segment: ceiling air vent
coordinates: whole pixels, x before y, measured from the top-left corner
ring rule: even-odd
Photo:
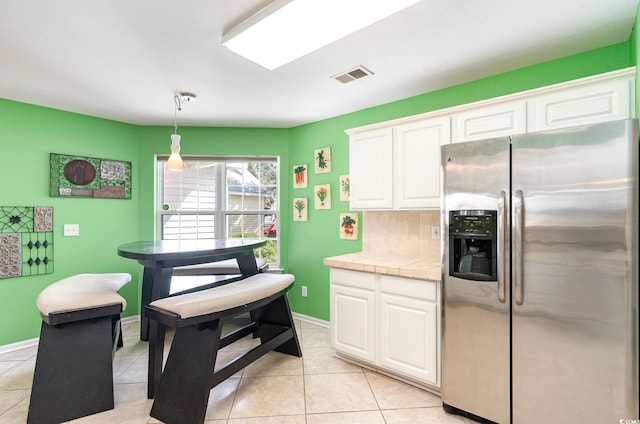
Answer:
[[[338,81],[345,84],[354,80],[362,78],[369,75],[373,75],[373,72],[360,65],[348,71],[339,74],[332,77]]]

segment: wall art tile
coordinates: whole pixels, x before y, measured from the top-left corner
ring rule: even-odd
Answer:
[[[308,169],[307,164],[294,165],[293,169],[294,177],[293,188],[307,188],[308,180]]]
[[[131,162],[111,160],[63,154],[50,153],[50,197],[81,197],[127,199],[131,199]]]
[[[358,236],[359,218],[357,212],[346,213],[340,214],[340,238],[347,240],[358,240]]]
[[[330,184],[325,184],[323,185],[318,185],[314,186],[315,209],[331,209],[331,197]]]
[[[315,174],[326,173],[331,173],[331,151],[330,147],[324,147],[326,148],[316,149],[314,153],[315,169]]]
[[[293,221],[308,221],[308,198],[293,198]]]
[[[350,179],[349,175],[342,175],[339,177],[340,197],[340,201],[346,202],[350,201]]]
[[[0,210],[0,278],[7,278],[23,276],[28,276],[52,273],[54,264],[53,249],[53,207],[32,207],[2,206]]]

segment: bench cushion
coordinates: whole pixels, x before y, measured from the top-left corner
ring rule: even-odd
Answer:
[[[108,273],[106,274],[80,274],[66,278],[52,284],[43,290],[39,295],[36,302],[38,308],[43,316],[56,313],[88,309],[121,303],[123,311],[126,306],[126,301],[116,291],[132,280],[129,273]]]
[[[149,304],[153,307],[168,311],[179,316],[183,319],[218,312],[244,305],[263,299],[286,289],[296,280],[292,274],[256,274],[245,279],[213,288],[191,293],[160,299]]]

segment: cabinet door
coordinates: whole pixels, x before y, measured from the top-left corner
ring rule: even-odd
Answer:
[[[437,304],[398,295],[380,293],[379,346],[379,361],[380,365],[408,376],[434,385],[438,385],[437,370]]]
[[[631,118],[632,111],[630,96],[632,82],[626,78],[622,80],[600,82],[580,87],[558,90],[545,95],[541,95],[530,101],[529,125],[529,132],[591,124],[615,120]]]
[[[453,128],[452,141],[454,143],[525,133],[527,131],[526,124],[526,103],[523,99],[518,101],[504,102],[492,105],[479,107],[464,112],[456,113],[452,118],[452,124]]]
[[[331,283],[330,291],[331,346],[335,350],[372,363],[375,361],[374,337],[375,325],[374,319],[375,315],[375,291],[345,286]]]
[[[450,117],[443,117],[398,126],[394,130],[393,152],[394,156],[394,167],[393,171],[394,185],[395,205],[401,209],[422,208],[440,208],[440,146],[450,142]]]
[[[371,209],[391,209],[393,201],[392,194],[392,128],[374,130],[362,133],[351,135],[350,140],[350,183],[351,187],[350,206],[352,210]]]

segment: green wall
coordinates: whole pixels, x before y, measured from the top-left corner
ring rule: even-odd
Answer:
[[[636,14],[634,26],[630,39],[630,49],[631,63],[637,65],[638,61],[638,57],[640,57],[640,30],[639,26],[640,22],[640,5]],[[640,118],[640,84],[637,82],[640,81],[640,69],[636,68],[635,103],[636,107],[635,114],[636,112],[636,117]]]
[[[142,268],[134,262],[117,256],[115,247],[128,241],[153,238],[155,233],[155,156],[169,153],[171,127],[141,127],[0,99],[0,135],[2,150],[0,158],[0,177],[3,182],[0,197],[0,206],[54,206],[55,272],[47,275],[0,280],[0,346],[38,337],[40,322],[34,301],[42,289],[53,282],[70,275],[86,272],[131,272],[134,281],[121,291],[129,303],[124,316],[139,314],[139,286]],[[329,297],[328,268],[321,263],[325,257],[360,251],[361,241],[339,240],[339,214],[349,211],[348,202],[339,202],[338,177],[348,173],[348,139],[345,129],[430,111],[632,66],[636,63],[638,43],[635,31],[630,41],[383,105],[290,129],[180,127],[182,153],[188,155],[279,155],[281,163],[281,262],[284,270],[296,274],[296,286],[290,295],[292,310],[324,320],[329,320]],[[133,166],[133,196],[132,200],[48,198],[49,156],[51,152],[131,161]],[[332,147],[332,172],[328,174],[313,174],[314,149]],[[332,184],[332,210],[313,209],[313,185]],[[293,222],[291,218],[293,197],[308,197],[310,206],[308,222]],[[309,188],[292,189],[292,167],[301,163],[309,164]],[[80,223],[80,237],[62,237],[62,228],[65,223]],[[300,285],[308,286],[308,298],[301,298]]]
[[[54,210],[54,272],[46,275],[0,279],[0,346],[38,337],[41,321],[35,303],[38,293],[51,283],[74,274],[84,273],[129,272],[137,280],[140,268],[132,261],[121,258],[116,254],[116,246],[138,238],[139,201],[137,127],[129,125],[0,99],[0,182],[0,206],[52,206]],[[64,153],[82,156],[131,161],[133,169],[133,191],[131,200],[114,199],[58,198],[49,197],[49,153]],[[138,314],[138,286],[133,282],[121,290],[128,303],[124,316]],[[80,224],[79,237],[63,237],[63,224]]]
[[[309,222],[291,222],[289,242],[289,272],[296,275],[296,286],[289,295],[293,311],[325,320],[329,320],[329,272],[322,258],[361,251],[361,242],[340,240],[338,230],[339,213],[349,212],[348,203],[339,202],[337,189],[339,175],[348,174],[348,137],[343,131],[347,129],[436,110],[526,90],[632,66],[629,41],[607,47],[498,75],[349,114],[297,127],[291,129],[291,164],[310,163],[309,189],[292,189],[292,197],[309,197]],[[313,150],[325,146],[332,147],[333,166],[331,174],[313,174]],[[312,205],[314,184],[332,183],[332,210],[314,210]],[[300,285],[308,286],[308,298],[301,297]]]

